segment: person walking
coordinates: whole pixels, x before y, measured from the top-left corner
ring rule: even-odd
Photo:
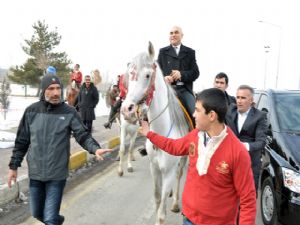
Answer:
[[[68,174],[68,166],[70,154],[70,137],[72,132],[76,140],[84,149],[88,150],[91,154],[95,154],[98,159],[103,160],[103,154],[112,151],[111,149],[102,149],[98,142],[87,132],[75,108],[64,103],[61,96],[62,88],[60,79],[55,74],[48,74],[42,77],[41,85],[42,93],[39,101],[27,107],[20,122],[11,159],[9,163],[8,180],[8,185],[10,189],[14,181],[16,183],[18,166],[20,167],[24,157],[27,154],[29,181],[30,207],[32,216],[47,225],[58,225],[63,224],[64,220],[63,216],[59,214],[63,192]]]
[[[237,138],[229,127],[224,124],[227,107],[224,92],[216,88],[213,88],[204,90],[196,95],[196,102],[194,116],[196,124],[196,128],[182,138],[177,139],[173,139],[162,136],[150,131],[148,122],[143,121],[141,133],[149,139],[157,148],[167,152],[172,155],[180,156],[189,155],[189,166],[183,193],[182,200],[183,225],[203,225],[207,224],[222,225],[235,225],[238,214],[238,209],[240,205],[239,221],[239,225],[255,225],[256,209],[255,187],[251,167],[251,162],[250,157],[245,147]]]
[[[237,104],[232,104],[229,109],[226,116],[226,122],[246,148],[251,158],[253,172],[256,190],[258,189],[260,169],[261,169],[261,155],[264,148],[266,144],[267,134],[266,136],[267,128],[267,118],[266,113],[261,111],[253,106],[254,104],[253,100],[254,90],[253,88],[247,85],[242,85],[238,87],[236,96]]]
[[[162,70],[166,82],[172,85],[176,92],[178,97],[183,105],[187,111],[191,119],[193,120],[193,116],[195,104],[195,98],[193,90],[193,83],[199,76],[199,71],[197,63],[196,64],[195,50],[185,46],[182,43],[183,34],[182,29],[178,26],[174,26],[171,30],[169,36],[170,45],[160,49],[157,62]]]
[[[78,109],[82,120],[84,124],[87,128],[90,133],[92,132],[92,128],[93,120],[95,120],[96,119],[95,114],[95,108],[97,105],[99,101],[99,94],[97,89],[91,81],[91,79],[90,75],[86,75],[84,81],[84,82],[81,87],[80,91],[77,97],[76,106]]]
[[[121,106],[126,96],[127,91],[125,87],[124,86],[123,82],[125,74],[121,74],[123,75],[118,75],[118,77],[116,85],[113,85],[113,87],[109,92],[109,96],[112,101],[111,107],[108,119],[109,120],[102,125],[107,129],[111,129],[112,124],[115,120],[117,116],[117,115],[120,111]]]

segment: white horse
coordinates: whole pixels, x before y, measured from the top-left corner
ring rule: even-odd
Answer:
[[[140,54],[135,57],[130,64],[127,78],[128,86],[128,92],[125,101],[123,102],[121,112],[125,115],[132,113],[138,102],[147,96],[153,95],[147,114],[151,130],[161,135],[176,139],[183,136],[188,132],[189,128],[185,118],[184,114],[180,108],[179,102],[174,91],[171,86],[165,83],[162,72],[154,59],[154,49],[151,43],[149,43],[148,51]],[[173,190],[173,201],[171,210],[175,212],[179,212],[179,191],[180,179],[182,175],[183,168],[187,160],[186,157],[173,156],[155,147],[147,139],[146,147],[150,162],[150,168],[154,183],[154,194],[156,206],[156,225],[164,225],[166,217],[166,200]]]
[[[118,169],[118,174],[119,176],[123,176],[123,165],[125,158],[125,146],[126,138],[129,134],[129,139],[130,141],[128,149],[127,164],[127,171],[129,172],[133,172],[133,169],[131,161],[135,160],[133,152],[135,143],[140,125],[139,124],[139,119],[142,115],[146,109],[143,104],[138,110],[137,112],[128,116],[120,115],[120,142],[119,157],[120,157]]]
[[[141,103],[138,108],[136,112],[131,114],[128,117],[121,114],[120,116],[118,112],[115,116],[116,121],[120,128],[120,134],[119,157],[119,164],[117,170],[119,177],[123,176],[124,172],[123,170],[123,166],[125,159],[125,154],[126,138],[129,137],[129,142],[127,162],[127,172],[133,172],[133,167],[131,162],[135,160],[133,152],[135,143],[137,136],[139,127],[139,118],[145,115],[146,105],[143,103]],[[116,97],[119,96],[119,91],[116,91],[110,87],[107,91],[106,96],[106,105],[112,107],[113,104],[116,104]],[[118,81],[123,83],[123,79]],[[125,88],[127,87],[122,86]]]

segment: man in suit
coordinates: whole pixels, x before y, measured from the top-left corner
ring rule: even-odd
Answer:
[[[193,91],[193,83],[199,76],[199,70],[196,62],[195,51],[192,49],[183,45],[181,41],[183,37],[183,33],[181,28],[175,25],[171,30],[169,36],[170,45],[160,49],[158,57],[158,63],[163,73],[166,82],[172,85],[176,92],[178,97],[187,111],[191,119],[193,120],[193,115],[195,108],[195,97]]]
[[[261,153],[266,143],[267,118],[265,113],[259,110],[254,107],[253,96],[254,92],[253,88],[247,85],[242,85],[237,88],[236,100],[237,104],[231,104],[228,110],[226,117],[226,122],[228,126],[232,129],[235,134],[244,145],[249,152],[251,159],[254,178],[256,191],[258,187],[260,168],[261,170]]]
[[[236,100],[234,96],[230,96],[226,91],[226,90],[228,87],[229,78],[228,77],[226,73],[220,72],[215,77],[214,83],[214,87],[219,89],[223,91],[224,92],[226,101],[228,106],[232,103],[236,103]]]

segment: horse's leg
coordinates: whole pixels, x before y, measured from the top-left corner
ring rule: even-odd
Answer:
[[[131,161],[134,161],[135,160],[133,155],[133,151],[135,142],[137,135],[137,131],[133,131],[135,132],[130,133],[131,138],[130,139],[130,143],[128,151],[127,164],[127,171],[129,172],[133,172],[133,169]],[[135,129],[134,127],[131,128]]]
[[[155,225],[159,225],[163,224],[161,220],[159,219],[161,218],[160,213],[161,215],[160,211],[162,200],[162,175],[161,171],[158,166],[156,161],[157,160],[152,158],[152,154],[149,155],[150,159],[150,169],[153,181],[154,192],[154,196],[156,212],[156,220]],[[147,150],[147,152],[152,152],[150,151],[149,150],[148,140],[146,144]]]
[[[184,166],[185,166],[187,161],[187,157],[182,157],[180,161],[177,169],[176,180],[175,186],[175,190],[173,194],[173,201],[171,209],[171,211],[176,213],[180,212],[179,201],[180,186],[180,182],[183,172]]]
[[[153,179],[154,190],[154,194],[156,209],[156,214],[160,206],[161,202],[161,198],[162,182],[162,178],[160,170],[157,167],[153,162],[150,162],[150,169]]]
[[[162,172],[162,178],[163,184],[162,182],[161,198],[161,202],[157,212],[157,224],[161,225],[165,224],[166,215],[167,201],[169,195],[171,191],[174,184],[175,179],[174,179],[176,174],[176,170],[168,169],[165,168],[164,172]],[[167,170],[167,174],[166,172]]]
[[[124,124],[125,122],[124,121],[121,125],[120,134],[120,142],[119,155],[120,161],[119,159],[118,174],[119,176],[123,176],[123,166],[122,164],[124,159],[125,147],[126,130],[125,124]]]
[[[130,161],[135,161],[135,160],[134,153],[133,155],[134,146],[138,133],[139,126],[138,125],[134,125],[132,128],[131,139],[130,141],[129,152]]]

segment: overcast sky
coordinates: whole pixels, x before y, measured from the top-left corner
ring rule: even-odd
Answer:
[[[38,20],[44,20],[49,26],[49,30],[54,30],[56,26],[62,38],[61,43],[57,51],[65,51],[73,63],[80,63],[83,74],[88,74],[93,69],[99,69],[103,77],[111,79],[124,71],[128,61],[140,52],[147,49],[148,41],[153,42],[157,54],[159,49],[169,44],[168,38],[171,27],[177,25],[182,27],[184,35],[183,44],[196,50],[196,55],[200,73],[200,77],[195,84],[194,90],[211,87],[215,75],[221,71],[227,73],[230,79],[229,92],[234,95],[238,84],[248,84],[258,88],[263,88],[266,76],[266,86],[271,88],[275,87],[277,74],[278,88],[299,88],[300,78],[300,0],[208,0],[114,0],[104,1],[86,0],[82,1],[78,0],[69,1],[59,0],[10,0],[0,2],[0,68],[7,68],[12,65],[20,65],[24,63],[27,57],[20,46],[24,44],[24,39],[29,39],[33,33],[32,25]],[[265,46],[269,46],[269,52],[265,53]]]

